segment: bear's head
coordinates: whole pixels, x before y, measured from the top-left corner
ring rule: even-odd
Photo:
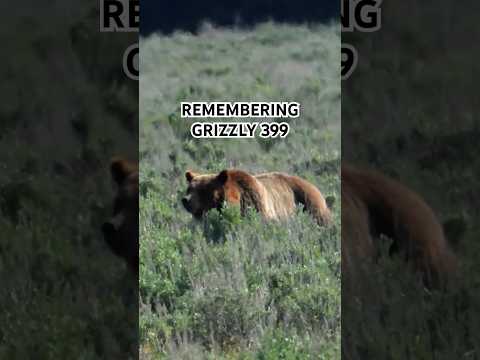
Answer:
[[[229,170],[224,170],[217,174],[200,174],[190,171],[186,171],[185,176],[188,184],[186,196],[182,197],[182,203],[186,210],[192,214],[195,218],[199,219],[208,211],[212,209],[216,209],[220,210],[224,202],[224,201],[235,202],[236,199],[239,199],[239,195],[235,188],[229,184]]]
[[[138,273],[139,255],[138,256],[139,238],[139,204],[138,165],[123,159],[117,158],[112,160],[110,169],[112,177],[117,186],[117,193],[114,200],[113,215],[110,220],[104,223],[102,227],[102,231],[106,242],[115,254],[125,259],[134,272]]]

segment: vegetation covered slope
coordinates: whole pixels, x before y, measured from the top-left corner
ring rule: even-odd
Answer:
[[[140,269],[140,316],[141,358],[202,359],[334,359],[340,357],[340,188],[339,175],[340,153],[340,33],[338,24],[311,27],[282,25],[267,23],[250,30],[215,29],[207,24],[198,36],[178,32],[170,36],[152,35],[140,41],[140,207],[141,264]],[[186,188],[184,172],[188,169],[204,172],[214,172],[229,167],[236,167],[252,172],[283,171],[303,177],[316,184],[325,195],[337,198],[333,208],[335,225],[328,229],[317,227],[307,214],[300,212],[289,221],[281,223],[265,223],[255,212],[242,219],[237,209],[229,208],[220,216],[216,211],[210,212],[205,221],[197,223],[183,208],[180,200]],[[191,137],[189,132],[191,121],[179,117],[180,101],[299,101],[302,105],[302,116],[290,121],[291,131],[286,139],[197,140]]]

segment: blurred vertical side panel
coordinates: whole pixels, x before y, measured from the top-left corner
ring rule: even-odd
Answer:
[[[480,9],[478,1],[419,1],[407,0],[380,3],[382,27],[376,32],[342,32],[342,45],[354,47],[358,55],[358,65],[349,78],[342,82],[342,355],[344,359],[474,359],[480,356],[478,325],[480,321],[479,283],[480,279],[479,204],[479,118],[478,83],[480,79],[480,65],[477,60],[480,31],[477,15]]]
[[[138,202],[138,184],[134,173],[138,155],[138,82],[126,75],[123,65],[126,48],[139,42],[137,32],[100,32],[100,1],[73,1],[51,2],[24,1],[20,2],[3,2],[0,6],[1,19],[0,116],[0,299],[0,359],[60,359],[65,358],[112,359],[134,359],[138,357],[138,281],[133,262],[138,255],[138,228],[132,215]]]

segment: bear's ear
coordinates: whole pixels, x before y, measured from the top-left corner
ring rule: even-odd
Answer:
[[[132,163],[127,160],[120,158],[113,158],[111,161],[110,169],[113,180],[120,186],[126,178],[133,172],[137,171],[137,167]]]
[[[226,183],[228,179],[228,170],[222,170],[217,176],[217,181],[222,185]]]
[[[186,171],[185,175],[186,181],[190,183],[198,174],[189,170],[187,171]]]

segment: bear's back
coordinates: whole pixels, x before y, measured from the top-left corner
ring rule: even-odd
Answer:
[[[456,260],[444,235],[442,227],[433,211],[418,194],[396,181],[374,171],[362,170],[346,165],[342,165],[342,231],[343,237],[351,236],[350,225],[359,228],[367,221],[369,236],[378,237],[383,234],[394,240],[393,248],[406,253],[407,257],[412,260],[418,269],[422,270],[429,280],[438,281],[438,277],[455,271],[456,265]],[[342,243],[348,246],[352,246],[351,241],[361,242],[367,246],[372,246],[371,239],[357,239],[342,238]]]
[[[255,178],[262,184],[265,189],[265,193],[264,200],[266,216],[269,218],[282,219],[289,217],[293,212],[295,208],[295,199],[294,194],[286,179],[286,174],[275,172],[256,175]]]

